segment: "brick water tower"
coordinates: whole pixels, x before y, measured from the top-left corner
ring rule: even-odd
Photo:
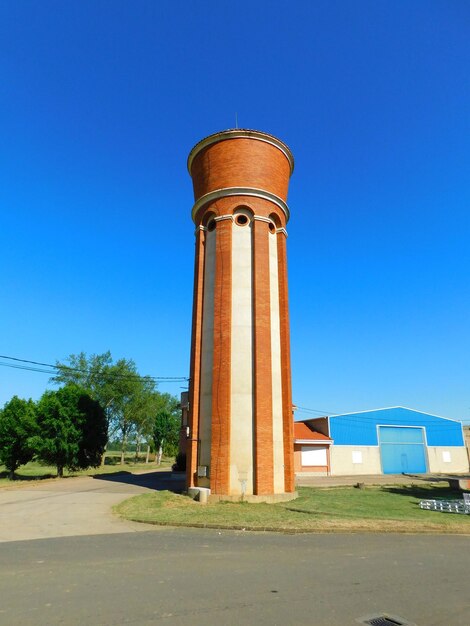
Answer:
[[[211,496],[257,501],[294,498],[293,432],[286,250],[286,227],[290,212],[286,203],[289,179],[294,167],[293,157],[288,147],[276,137],[260,131],[235,129],[216,133],[200,141],[188,155],[188,169],[193,181],[195,201],[191,214],[196,226],[195,271],[190,376],[187,454],[187,488],[209,488]]]

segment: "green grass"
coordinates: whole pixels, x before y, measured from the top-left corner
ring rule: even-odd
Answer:
[[[114,507],[115,513],[129,520],[164,525],[243,529],[250,530],[271,530],[287,532],[357,532],[361,531],[382,532],[412,532],[459,533],[470,534],[470,516],[420,510],[419,500],[433,498],[454,499],[462,496],[446,487],[437,484],[421,486],[369,487],[363,490],[350,487],[326,488],[299,488],[299,499],[288,502],[273,504],[258,504],[225,502],[203,505],[183,496],[179,496],[166,491],[140,495],[127,500]]]
[[[126,456],[124,465],[120,463],[120,453],[114,452],[106,453],[105,465],[101,467],[88,469],[75,472],[70,472],[64,469],[64,477],[92,475],[107,473],[116,473],[124,471],[154,470],[159,467],[152,461],[148,464],[145,463],[145,458],[141,458],[136,464],[134,454],[129,452]],[[15,480],[11,481],[8,477],[8,473],[4,466],[0,465],[0,486],[9,486],[14,485],[18,482],[55,478],[57,474],[55,467],[42,464],[36,461],[33,461],[21,467],[15,473]],[[169,469],[174,462],[174,458],[163,458],[160,469]]]

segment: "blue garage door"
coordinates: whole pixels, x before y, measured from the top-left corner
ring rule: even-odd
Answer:
[[[422,428],[379,426],[379,438],[383,472],[387,474],[410,473],[427,473],[425,450]]]

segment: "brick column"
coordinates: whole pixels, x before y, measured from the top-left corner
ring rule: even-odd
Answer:
[[[205,235],[203,227],[197,227],[196,233],[195,256],[194,283],[192,328],[192,335],[190,367],[189,405],[188,422],[190,437],[187,443],[186,452],[186,463],[187,487],[195,487],[196,481],[199,426],[198,422],[199,412],[200,370],[202,327],[203,297],[204,259],[204,243]]]
[[[211,492],[215,494],[230,494],[230,424],[231,402],[231,325],[232,273],[232,217],[216,219],[216,240],[214,294],[214,338],[213,361],[212,396],[212,421],[210,483]]]
[[[294,454],[293,449],[294,442],[293,429],[292,394],[290,348],[289,314],[288,307],[288,284],[287,273],[286,230],[278,229],[277,237],[278,255],[279,295],[281,360],[282,396],[283,421],[284,455],[285,492],[295,492]]]
[[[254,493],[257,495],[272,494],[274,489],[273,462],[272,386],[271,331],[270,290],[269,251],[269,222],[255,218],[253,222],[253,315],[254,389]]]

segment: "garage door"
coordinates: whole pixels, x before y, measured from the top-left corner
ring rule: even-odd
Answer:
[[[405,427],[399,427],[379,426],[379,440],[381,455],[383,472],[387,474],[410,473],[426,473],[427,469],[423,432],[423,428]]]

